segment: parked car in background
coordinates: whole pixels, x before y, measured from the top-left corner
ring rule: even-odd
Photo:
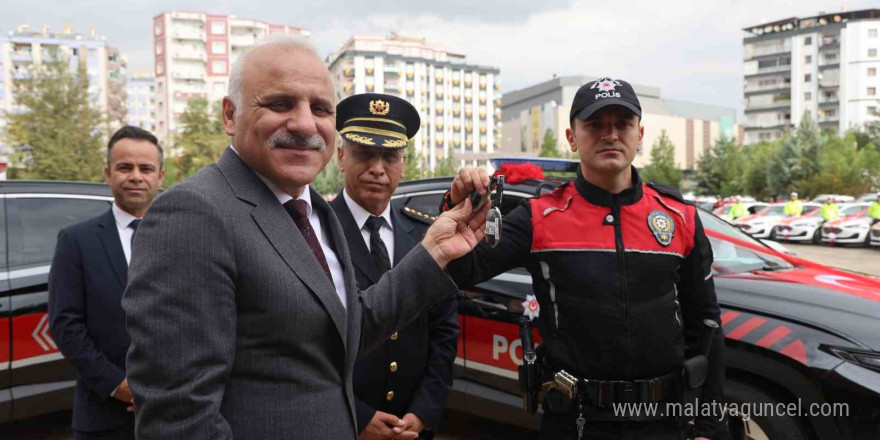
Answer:
[[[789,218],[785,213],[785,203],[776,203],[768,206],[753,214],[734,221],[734,225],[755,238],[771,238],[773,228],[783,220]],[[803,204],[804,212],[819,208],[822,205],[814,204],[809,202]]]
[[[715,209],[712,213],[728,222],[732,222],[735,220],[729,215],[734,203],[730,202],[719,208]],[[752,215],[765,208],[770,205],[768,203],[753,201],[748,201],[742,200],[748,212],[747,216]]]
[[[836,220],[827,222],[821,227],[821,239],[822,243],[833,245],[838,244],[856,244],[866,246],[870,245],[869,231],[872,225],[873,221],[867,214],[869,205],[865,203],[857,203],[848,205],[841,209],[841,217]]]
[[[836,203],[843,203],[854,202],[855,198],[851,196],[844,195],[830,194],[820,194],[812,199],[810,202],[822,204],[826,202],[829,198],[833,197]]]
[[[821,236],[820,227],[824,221],[821,216],[821,209],[815,209],[808,211],[805,209],[802,215],[781,220],[773,229],[771,233],[771,239],[776,241],[785,242],[810,242],[818,245],[821,241]]]
[[[876,223],[871,229],[870,236],[870,246],[880,248],[880,222]]]
[[[0,422],[31,417],[72,407],[76,374],[69,362],[64,359],[53,341],[48,328],[48,292],[47,281],[58,232],[66,226],[92,218],[110,209],[113,200],[109,188],[103,184],[54,181],[20,181],[9,180],[0,182],[0,287],[0,389]]]
[[[875,201],[880,193],[880,192],[869,192],[871,193],[866,193],[858,197],[855,201],[859,203],[869,203]]]

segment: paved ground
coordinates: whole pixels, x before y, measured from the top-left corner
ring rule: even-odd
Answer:
[[[792,244],[785,245],[799,257],[829,265],[880,277],[880,249],[850,248]],[[448,412],[444,417],[442,434],[437,440],[468,440],[472,439],[489,440],[528,439],[535,438],[535,433],[525,430],[455,412]],[[31,420],[16,422],[0,426],[0,440],[71,440],[72,436],[69,426],[70,420],[70,412],[63,412],[49,415]]]
[[[804,244],[795,244],[785,243],[785,246],[798,256],[806,259],[830,266],[838,267],[875,276],[880,276],[880,248],[844,247],[837,246],[833,247]]]

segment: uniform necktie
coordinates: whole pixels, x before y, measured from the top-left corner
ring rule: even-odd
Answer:
[[[384,242],[379,233],[380,228],[386,224],[384,217],[370,216],[367,220],[365,226],[370,233],[370,252],[376,266],[379,271],[380,276],[392,268],[388,252]]]
[[[308,206],[305,200],[293,199],[283,204],[284,207],[300,231],[303,237],[311,249],[313,254],[321,266],[332,283],[333,279],[322,248],[319,242],[315,232],[310,223],[308,217]]]
[[[130,222],[128,226],[133,230],[130,242],[131,246],[133,244],[137,230],[138,227],[142,220],[140,219],[135,219]]]

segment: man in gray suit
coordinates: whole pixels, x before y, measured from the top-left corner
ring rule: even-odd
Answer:
[[[442,269],[452,259],[465,255],[481,239],[486,209],[472,216],[470,201],[437,220],[416,248],[371,288],[359,293],[344,234],[330,206],[308,186],[332,156],[335,143],[335,92],[327,70],[320,58],[306,44],[289,40],[258,45],[239,57],[230,74],[229,96],[223,99],[223,122],[232,142],[217,164],[209,166],[159,196],[139,227],[123,302],[132,343],[128,355],[128,375],[136,406],[136,430],[138,439],[354,439],[356,435],[351,373],[358,353],[367,352],[422,313],[458,290]],[[404,440],[414,437],[401,426],[394,428]]]

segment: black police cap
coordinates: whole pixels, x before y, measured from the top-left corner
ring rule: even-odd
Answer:
[[[352,95],[341,101],[337,106],[337,129],[344,140],[358,145],[394,149],[405,148],[409,139],[415,136],[420,127],[420,117],[415,107],[405,100],[391,95],[371,93]]]
[[[584,85],[577,91],[571,107],[570,120],[577,118],[581,120],[586,120],[597,111],[607,106],[616,105],[625,107],[641,118],[642,112],[639,100],[631,85],[626,81],[614,79],[609,77],[604,77]]]

